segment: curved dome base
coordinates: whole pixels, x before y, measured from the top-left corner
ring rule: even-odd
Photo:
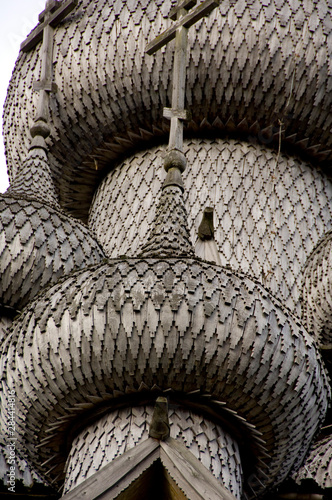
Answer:
[[[139,387],[169,389],[183,393],[195,391],[210,394],[213,400],[226,402],[228,409],[235,412],[260,431],[269,457],[265,457],[266,473],[256,470],[258,488],[283,480],[296,462],[301,460],[326,411],[329,388],[326,376],[313,342],[290,313],[259,284],[242,275],[237,275],[214,265],[191,259],[129,259],[110,262],[75,274],[51,288],[27,308],[13,326],[11,335],[3,345],[3,372],[9,382],[15,372],[18,397],[18,425],[20,446],[27,447],[31,460],[40,464],[40,455],[61,462],[61,425],[68,427],[91,401],[101,401],[103,396],[95,398],[96,388],[102,394],[112,393],[116,398],[121,394],[138,392]],[[36,453],[41,441],[44,446]]]

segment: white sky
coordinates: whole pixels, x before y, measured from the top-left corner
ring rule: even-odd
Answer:
[[[26,37],[29,32],[35,27],[38,22],[38,15],[44,8],[45,4],[45,0],[0,0],[0,65],[1,69],[0,74],[0,91],[1,117],[8,84],[11,76],[15,61],[18,55],[20,44]],[[1,119],[1,137],[0,160],[0,192],[4,192],[8,186],[7,168],[4,153],[2,134],[2,117]]]

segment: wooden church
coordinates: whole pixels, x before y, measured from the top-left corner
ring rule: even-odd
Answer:
[[[332,416],[331,411],[332,327],[332,2],[321,0],[48,0],[36,27],[21,45],[4,106],[3,123],[10,187],[0,198],[0,353],[1,407],[0,496],[4,499],[123,500],[282,500],[323,500],[332,498]]]

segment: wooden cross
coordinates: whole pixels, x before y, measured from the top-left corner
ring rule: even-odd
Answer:
[[[147,46],[146,52],[151,55],[175,38],[175,49],[173,75],[172,102],[172,108],[164,108],[164,117],[171,119],[171,124],[169,142],[169,150],[175,149],[183,152],[183,120],[189,119],[189,113],[184,109],[185,97],[186,65],[186,61],[188,30],[191,26],[208,14],[220,4],[220,0],[205,0],[195,8],[191,10],[196,4],[198,0],[179,0],[178,5],[171,11],[170,18],[176,22],[155,39]]]
[[[39,16],[39,24],[21,45],[20,49],[24,52],[28,52],[41,40],[43,40],[42,51],[41,80],[33,82],[33,89],[41,92],[34,122],[42,121],[47,123],[48,117],[48,92],[56,92],[56,86],[53,82],[53,45],[54,29],[74,8],[77,4],[78,0],[66,0],[62,2],[54,0],[47,0],[44,11]]]
[[[44,30],[50,26],[54,28],[72,11],[77,4],[79,0],[67,0],[63,2],[54,0],[48,0],[46,4],[46,8],[39,16],[39,24],[30,34],[25,41],[21,44],[20,48],[23,52],[27,52],[33,48],[39,41],[43,39]]]

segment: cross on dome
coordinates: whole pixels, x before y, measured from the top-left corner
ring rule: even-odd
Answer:
[[[21,45],[20,48],[23,52],[27,52],[33,48],[40,41],[45,38],[46,30],[50,27],[55,28],[74,8],[77,4],[79,0],[67,0],[62,2],[55,0],[47,0],[45,9],[41,13],[39,16],[39,24],[29,35],[26,39]]]
[[[42,51],[41,80],[32,82],[34,90],[40,91],[40,95],[37,108],[34,124],[30,129],[33,140],[31,148],[37,147],[41,147],[45,149],[45,138],[49,135],[50,131],[48,124],[48,109],[49,101],[48,92],[56,92],[56,86],[53,81],[53,73],[52,69],[53,61],[53,45],[54,29],[68,13],[72,11],[77,4],[77,0],[69,0],[62,2],[54,0],[47,0],[44,11],[39,16],[39,24],[21,45],[21,51],[27,52],[33,48],[41,39],[43,40]]]
[[[156,211],[149,237],[141,252],[140,257],[162,256],[167,257],[194,257],[194,252],[190,238],[187,215],[183,197],[184,188],[181,173],[185,170],[186,160],[183,150],[183,120],[188,119],[188,112],[184,109],[185,99],[186,61],[188,28],[220,4],[217,0],[206,0],[197,7],[189,12],[196,4],[196,0],[183,0],[170,12],[170,18],[176,22],[148,45],[146,52],[151,55],[175,37],[175,49],[173,73],[172,108],[164,108],[164,116],[171,120],[168,151],[163,164],[167,174],[163,184],[162,193]]]
[[[175,38],[175,50],[173,74],[172,103],[172,108],[164,108],[164,117],[170,119],[171,123],[169,141],[169,151],[175,150],[183,153],[183,120],[189,119],[189,115],[188,111],[184,109],[185,95],[186,67],[186,57],[187,49],[188,29],[202,18],[206,16],[214,9],[219,6],[220,0],[206,0],[193,9],[197,2],[196,0],[180,0],[175,8],[170,13],[170,18],[175,21],[173,25],[152,41],[147,47],[146,51],[149,55],[153,54]],[[183,157],[182,161],[185,167],[185,160]]]

